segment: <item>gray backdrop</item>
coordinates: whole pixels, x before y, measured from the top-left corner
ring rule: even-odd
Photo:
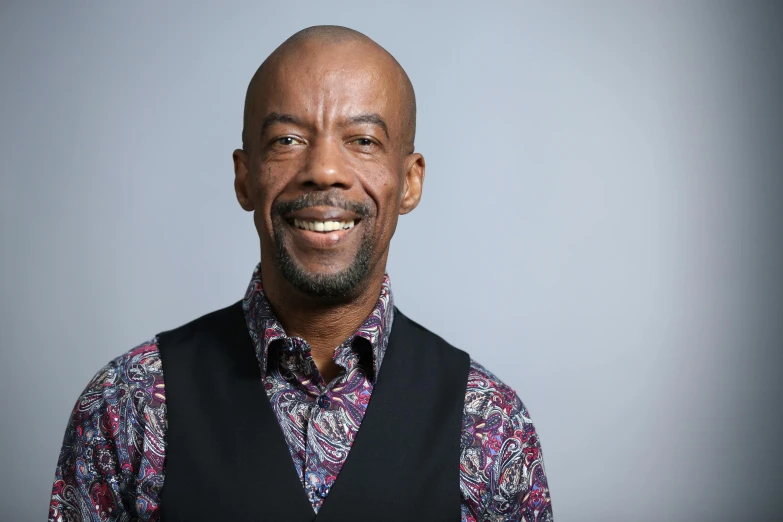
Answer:
[[[240,209],[233,194],[231,151],[240,144],[243,97],[250,75],[273,48],[298,29],[320,23],[344,24],[369,34],[398,58],[414,82],[420,107],[417,145],[428,165],[423,204],[400,222],[389,267],[397,303],[408,314],[466,350],[515,388],[530,410],[542,440],[557,521],[772,520],[781,516],[783,451],[780,446],[783,315],[781,292],[783,132],[780,7],[752,2],[568,2],[564,3],[346,2],[275,2],[262,3],[4,2],[0,10],[0,109],[1,235],[0,381],[3,520],[40,520],[45,518],[56,459],[70,410],[87,381],[107,361],[158,332],[240,299],[259,255],[251,216]]]

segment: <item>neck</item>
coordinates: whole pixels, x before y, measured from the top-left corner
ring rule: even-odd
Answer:
[[[385,272],[385,264],[369,275],[359,293],[349,298],[335,299],[316,298],[305,294],[295,288],[272,267],[267,268],[262,259],[262,281],[265,295],[269,302],[276,317],[288,335],[304,338],[310,347],[312,356],[324,381],[329,382],[340,372],[333,360],[334,351],[339,345],[356,332],[377,304]]]

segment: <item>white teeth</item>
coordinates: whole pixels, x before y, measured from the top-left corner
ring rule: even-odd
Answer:
[[[348,221],[305,221],[294,219],[294,224],[297,228],[320,232],[327,232],[341,230],[346,230],[352,228],[355,224],[354,220]]]

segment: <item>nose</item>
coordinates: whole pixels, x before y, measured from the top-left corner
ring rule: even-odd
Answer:
[[[328,139],[321,139],[313,142],[310,146],[306,163],[298,175],[299,181],[303,186],[318,190],[326,190],[332,188],[350,189],[354,181],[354,177],[345,161],[342,145],[339,141]]]

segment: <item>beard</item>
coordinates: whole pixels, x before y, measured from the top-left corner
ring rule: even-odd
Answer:
[[[348,267],[334,274],[314,273],[304,269],[294,258],[285,246],[286,223],[282,216],[286,214],[314,206],[329,206],[341,208],[353,212],[363,219],[370,215],[370,205],[344,200],[336,191],[308,193],[290,202],[277,202],[272,206],[273,226],[276,248],[275,257],[278,268],[285,279],[293,286],[305,294],[322,298],[346,298],[356,295],[369,274],[374,245],[374,238],[369,228],[364,230],[357,253]]]

